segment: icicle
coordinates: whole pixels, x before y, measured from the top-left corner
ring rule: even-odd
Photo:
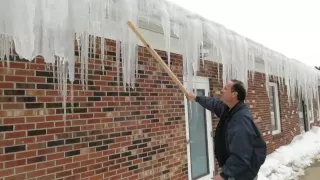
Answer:
[[[116,43],[116,60],[117,76],[117,84],[119,88],[120,86],[120,47],[121,45],[119,40],[117,40]]]
[[[89,60],[88,56],[89,52],[88,42],[87,42],[85,47],[85,51],[84,55],[85,55],[84,61],[85,67],[85,80],[86,84],[84,85],[86,85],[86,89],[84,90],[88,90],[88,82],[89,84],[88,80]],[[87,33],[85,38],[88,39],[89,37],[89,36]]]
[[[83,46],[84,40],[84,38],[83,34],[81,34],[79,44],[79,50],[80,58],[79,58],[81,66],[80,64],[80,78],[82,85],[83,89],[84,87],[84,70],[85,64],[83,63],[85,63],[84,59],[86,55],[85,55]]]
[[[74,44],[75,40],[78,45],[80,69],[80,77],[83,87],[88,86],[88,56],[96,53],[96,37],[101,37],[101,52],[102,70],[104,66],[104,58],[105,38],[116,40],[116,51],[118,84],[120,84],[119,72],[122,68],[123,76],[123,86],[135,86],[137,65],[138,61],[136,48],[139,41],[136,36],[126,24],[129,19],[138,27],[138,19],[146,19],[150,23],[155,23],[161,26],[164,32],[165,48],[168,58],[168,64],[170,65],[171,32],[179,37],[179,42],[182,48],[183,62],[183,74],[189,82],[199,69],[200,58],[203,62],[203,47],[208,47],[217,58],[211,59],[223,65],[222,73],[217,65],[218,79],[221,73],[223,85],[231,78],[238,78],[246,83],[250,73],[254,81],[255,58],[264,60],[267,92],[270,74],[275,76],[282,91],[286,89],[289,103],[296,98],[296,92],[303,94],[306,102],[318,98],[318,91],[320,71],[309,67],[304,64],[288,58],[281,54],[273,51],[234,32],[217,23],[210,22],[199,16],[189,12],[167,1],[161,0],[97,0],[93,1],[83,0],[32,0],[26,1],[14,0],[6,1],[2,0],[0,4],[0,55],[3,67],[5,63],[4,59],[7,58],[7,66],[9,66],[9,57],[16,52],[19,57],[31,60],[38,56],[44,57],[46,63],[52,64],[54,73],[58,81],[58,88],[63,96],[65,77],[72,83],[74,79]],[[187,87],[193,87],[191,80]],[[120,68],[120,53],[122,61]],[[89,53],[89,47],[93,49]]]
[[[136,36],[126,24],[129,19],[133,24],[137,25],[138,23],[138,14],[137,10],[138,8],[138,4],[137,0],[124,0],[119,3],[120,8],[122,6],[122,10],[123,16],[121,20],[119,21],[121,22],[123,27],[121,27],[122,31],[122,34],[120,38],[121,44],[121,49],[123,72],[123,85],[124,89],[126,89],[126,85],[131,85],[134,89],[135,83],[134,77],[135,70],[131,67],[135,67],[135,62],[137,61],[135,48],[136,48],[138,42],[138,38]],[[131,65],[134,64],[134,66]]]
[[[320,102],[319,98],[320,100],[319,93],[316,94],[317,110],[317,115],[318,119],[316,120],[320,120],[320,103],[319,100]]]
[[[170,20],[168,12],[164,9],[164,13],[163,11],[161,19],[162,23],[162,24],[164,35],[166,47],[167,55],[168,65],[170,69],[170,61],[171,63],[170,56],[170,49],[171,45],[170,47],[171,35],[171,27]]]
[[[101,57],[102,69],[103,73],[105,71],[105,67],[104,63],[105,59],[105,41],[104,37],[101,37],[101,43],[100,48],[101,46],[101,52],[100,50],[101,53]]]
[[[67,76],[68,72],[67,70],[67,66],[66,62],[68,62],[63,58],[59,60],[61,60],[62,78],[61,76],[63,87],[62,85],[63,99],[64,115],[64,120],[66,121],[66,116],[67,110],[66,108],[67,104],[66,106],[67,96]],[[66,122],[64,123],[66,124]]]

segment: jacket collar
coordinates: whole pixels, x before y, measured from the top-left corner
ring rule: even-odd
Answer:
[[[245,101],[239,101],[231,110],[228,106],[226,110],[229,112],[227,113],[230,117],[231,116],[238,111],[248,106],[243,102]]]

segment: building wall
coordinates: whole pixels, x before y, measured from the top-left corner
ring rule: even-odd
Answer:
[[[83,88],[79,79],[80,75],[79,64],[76,69],[76,81],[74,85],[74,100],[71,104],[71,95],[69,90],[66,120],[63,116],[62,97],[59,93],[57,81],[52,70],[47,69],[43,59],[39,58],[31,62],[24,60],[10,60],[10,69],[6,63],[0,65],[0,103],[1,107],[0,116],[0,179],[29,179],[34,180],[47,179],[121,179],[125,180],[142,179],[187,179],[188,175],[184,103],[184,96],[170,78],[160,67],[147,50],[141,47],[139,51],[139,68],[136,89],[124,91],[122,85],[117,87],[117,76],[115,56],[115,42],[107,41],[106,51],[105,72],[101,67],[101,61],[93,58],[89,65],[89,84],[87,90]],[[269,153],[280,146],[289,143],[295,135],[300,134],[296,104],[288,105],[285,91],[279,90],[282,134],[276,135],[271,135],[271,125],[269,103],[264,81],[264,74],[256,73],[253,81],[249,80],[248,97],[247,102],[251,109],[256,123],[264,135],[268,145]],[[205,65],[197,75],[210,77],[210,90],[212,96],[218,96],[222,83],[221,77],[218,77],[216,63],[205,61]],[[171,70],[182,80],[182,56],[177,54],[171,54]],[[102,51],[97,47],[96,59]],[[218,119],[213,116],[213,123],[215,127]],[[161,56],[166,59],[164,52],[158,51]]]

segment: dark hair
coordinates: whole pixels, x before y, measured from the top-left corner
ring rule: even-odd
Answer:
[[[240,101],[244,101],[246,97],[246,90],[244,86],[243,82],[240,81],[235,79],[230,80],[234,83],[231,90],[232,92],[236,92],[238,93],[237,98]]]

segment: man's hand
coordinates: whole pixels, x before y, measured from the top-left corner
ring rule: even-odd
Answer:
[[[213,178],[211,179],[214,180],[225,180],[219,175],[218,175]]]
[[[196,99],[196,95],[194,93],[190,92],[187,97],[189,99],[187,100],[194,101]]]

